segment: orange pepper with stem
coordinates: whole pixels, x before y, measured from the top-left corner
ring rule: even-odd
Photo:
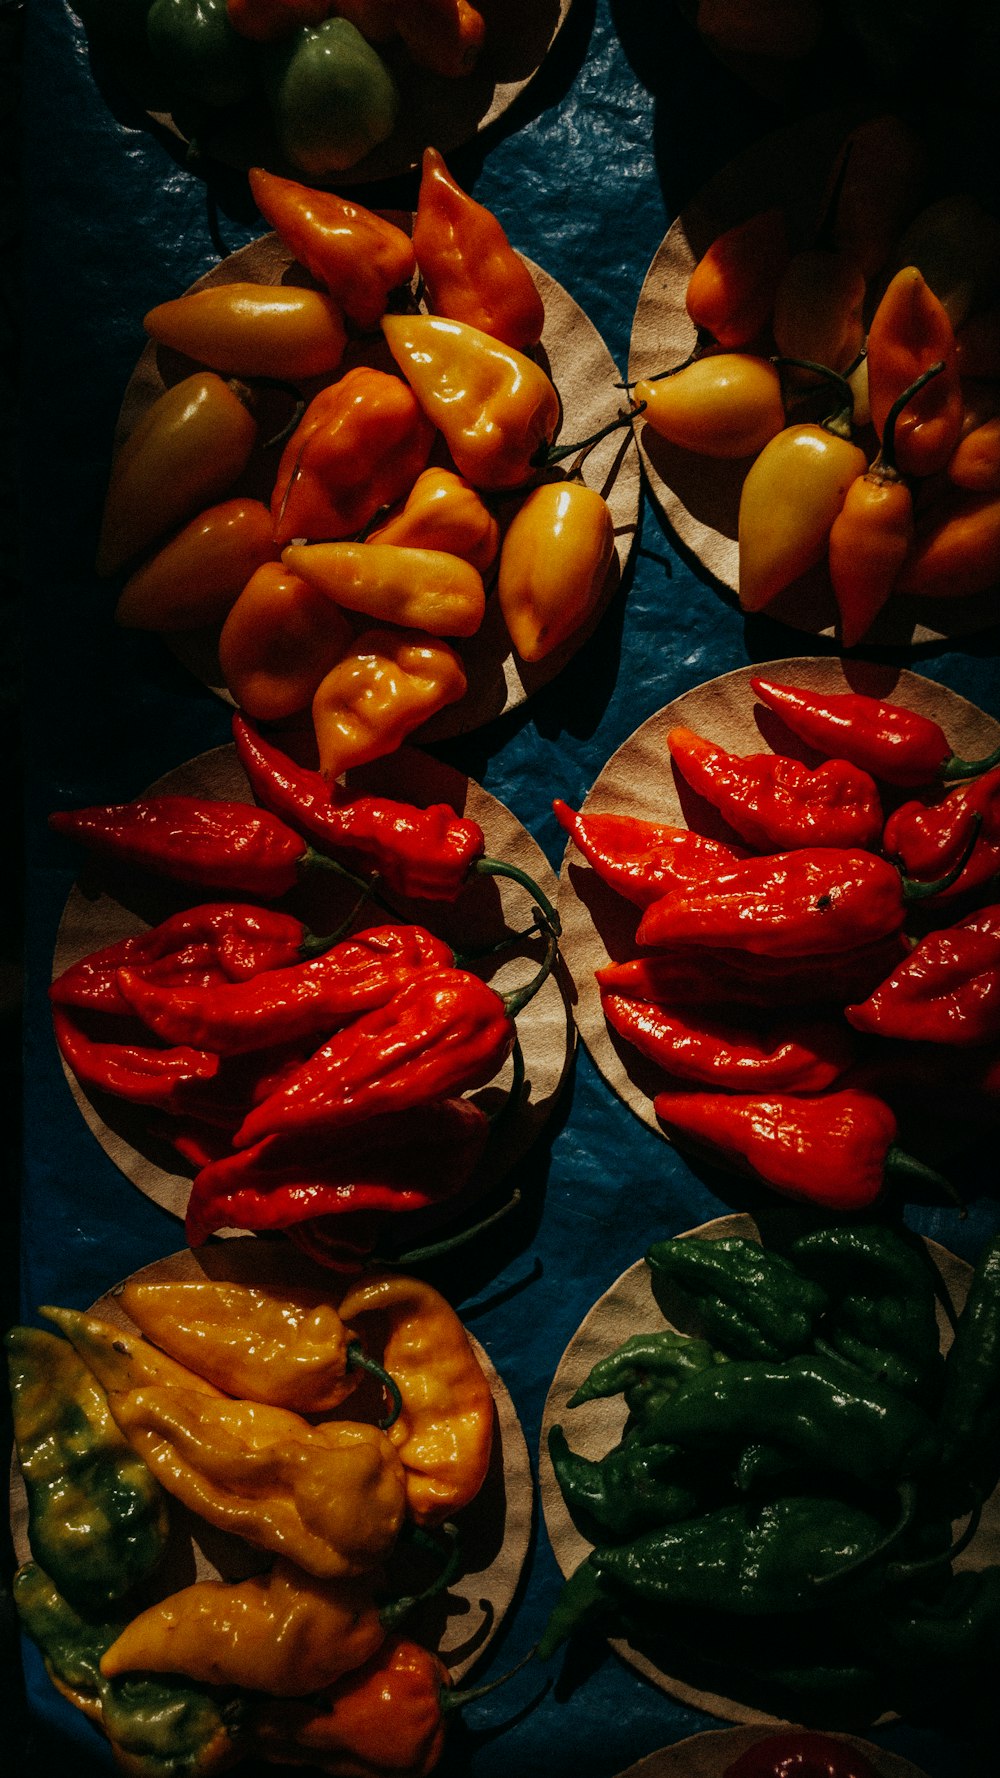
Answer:
[[[469,324],[519,351],[539,343],[544,322],[544,305],[524,260],[514,251],[498,219],[469,195],[454,181],[439,151],[429,146],[423,154],[421,182],[413,230],[413,244],[431,313]]]
[[[164,632],[182,631],[222,621],[249,580],[263,564],[277,560],[270,512],[261,502],[250,499],[232,499],[211,507],[185,526],[127,580],[116,607],[115,620],[122,626]]]
[[[226,618],[219,639],[219,659],[225,683],[239,706],[257,722],[279,721],[308,709],[320,683],[346,652],[353,636],[349,621],[335,605],[279,562],[267,562],[247,582]]]
[[[916,393],[930,380],[942,373],[944,366],[939,360],[898,397],[884,425],[882,448],[874,463],[850,485],[842,508],[831,528],[829,542],[830,576],[840,615],[842,647],[851,647],[863,637],[891,594],[914,539],[913,494],[895,465],[894,442],[899,416]]]
[[[395,27],[416,65],[447,78],[460,78],[471,73],[476,65],[486,36],[486,23],[482,14],[466,0],[399,0],[392,13]]]
[[[249,171],[250,188],[261,214],[287,246],[355,323],[364,330],[374,330],[385,312],[390,292],[410,282],[417,268],[413,245],[407,233],[382,216],[332,193],[316,190],[256,166]]]
[[[333,542],[292,546],[284,551],[283,563],[336,605],[379,622],[392,623],[435,636],[471,636],[479,629],[485,614],[485,591],[481,575],[465,561],[441,551],[420,549],[375,542]]]
[[[644,420],[658,436],[689,450],[717,458],[737,458],[754,455],[785,426],[785,412],[779,375],[767,360],[748,354],[723,352],[698,358],[663,377],[639,381],[632,392],[636,403],[644,405]]]
[[[403,507],[368,532],[368,541],[429,550],[441,550],[461,558],[484,576],[494,564],[499,548],[499,528],[496,518],[470,483],[452,471],[430,467],[417,478]]]
[[[871,419],[881,440],[892,404],[933,364],[941,361],[944,370],[921,388],[896,419],[895,462],[902,475],[928,476],[945,468],[962,432],[963,408],[953,328],[945,310],[915,265],[901,269],[890,283],[871,321],[867,350]]]
[[[320,773],[332,784],[346,770],[394,752],[414,729],[465,693],[467,681],[460,659],[448,643],[422,632],[385,629],[366,630],[320,683],[313,700],[312,716],[318,744]]]
[[[720,234],[700,257],[689,279],[685,299],[687,314],[699,332],[729,350],[747,346],[770,322],[776,291],[790,256],[787,228],[783,211],[775,208],[759,213]]]
[[[341,362],[347,341],[340,309],[328,295],[305,287],[238,282],[211,285],[154,307],[144,317],[144,327],[152,339],[185,354],[214,369],[236,375],[261,376],[292,381],[331,374]]]

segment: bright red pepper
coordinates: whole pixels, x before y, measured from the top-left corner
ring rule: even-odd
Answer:
[[[61,1007],[53,1012],[53,1026],[59,1050],[82,1086],[138,1104],[169,1110],[183,1108],[184,1096],[199,1085],[212,1081],[219,1069],[218,1057],[187,1047],[156,1049],[92,1040]]]
[[[1000,748],[978,761],[966,761],[955,756],[942,728],[931,719],[897,705],[855,693],[819,693],[757,676],[751,679],[752,688],[761,701],[778,714],[792,732],[817,751],[845,758],[887,783],[914,787],[941,780],[979,776],[999,762]]]
[[[686,1017],[674,1009],[602,992],[602,1009],[611,1027],[658,1067],[677,1080],[734,1091],[821,1092],[846,1072],[852,1061],[851,1045],[843,1028],[828,1020],[791,1026],[784,1017],[766,1026],[735,1024],[731,1018],[694,1014]]]
[[[719,812],[741,837],[760,850],[785,850],[813,846],[874,846],[877,842],[884,822],[877,788],[869,775],[844,760],[831,760],[813,772],[796,760],[765,752],[740,758],[682,726],[668,732],[667,743],[673,760],[684,780]]]
[[[1000,877],[1000,765],[968,785],[961,785],[932,806],[914,800],[901,805],[888,819],[883,837],[883,848],[911,878],[922,881],[949,870],[973,842],[967,861],[955,879],[937,890],[933,899],[957,899]]]
[[[524,350],[538,343],[544,323],[544,305],[524,260],[514,251],[498,219],[469,195],[452,178],[440,153],[430,146],[424,150],[421,181],[413,231],[413,243],[431,313],[471,325],[510,346]]]
[[[564,802],[557,798],[552,804],[556,817],[600,878],[632,903],[645,908],[676,885],[703,881],[737,859],[740,854],[727,846],[681,827],[610,814],[586,814],[575,812]]]
[[[323,862],[304,840],[270,812],[237,802],[164,795],[123,804],[54,812],[49,819],[49,827],[78,841],[98,857],[158,873],[174,880],[276,898],[293,888],[308,865]]]
[[[846,1006],[846,1017],[856,1029],[882,1036],[965,1047],[992,1042],[1000,1037],[1000,905],[982,909],[952,927],[927,934],[864,1003]]]
[[[721,1778],[878,1778],[875,1769],[862,1751],[845,1740],[801,1729],[791,1729],[766,1736],[757,1741],[726,1768]]]
[[[680,946],[645,957],[605,965],[595,973],[601,991],[667,1006],[748,1006],[776,1011],[784,1007],[819,1005],[842,1008],[845,1003],[866,997],[910,951],[899,933],[873,943],[827,954],[786,958],[701,946]]]
[[[432,966],[450,967],[454,960],[450,946],[417,926],[385,926],[349,937],[312,960],[269,971],[246,982],[206,988],[163,987],[126,968],[119,972],[119,989],[124,999],[146,1026],[165,1042],[191,1044],[221,1055],[234,1055],[287,1042],[316,1040],[357,1016],[383,1004],[417,973]]]

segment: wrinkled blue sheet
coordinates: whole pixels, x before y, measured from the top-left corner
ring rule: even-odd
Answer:
[[[55,930],[71,879],[66,850],[45,829],[50,808],[129,798],[174,764],[228,739],[227,712],[150,637],[116,630],[91,564],[118,400],[143,342],[142,313],[261,231],[242,176],[219,172],[206,184],[130,114],[114,115],[94,85],[83,32],[59,0],[34,0],[28,23],[24,102],[25,268],[25,401],[23,418],[29,983],[23,1261],[24,1313],[43,1301],[85,1305],[115,1280],[182,1244],[178,1224],[123,1181],[71,1104],[53,1045],[45,997]],[[785,118],[708,56],[679,12],[663,0],[579,0],[544,70],[493,132],[449,157],[456,176],[501,217],[515,243],[559,279],[594,319],[622,368],[642,277],[667,224],[709,174]],[[445,1281],[507,1381],[534,1454],[546,1389],[561,1354],[591,1303],[652,1239],[689,1227],[742,1201],[725,1178],[695,1172],[616,1100],[581,1053],[571,1096],[544,1149],[526,1168],[527,1210],[486,1255],[474,1249]],[[647,496],[626,595],[557,682],[520,712],[442,751],[512,807],[558,866],[564,844],[549,807],[554,793],[576,805],[610,754],[645,716],[691,686],[746,663],[810,651],[807,639],[764,618],[747,622],[681,559]],[[717,1723],[670,1700],[608,1653],[568,1675],[533,1667],[453,1724],[441,1775],[549,1774],[554,1778],[609,1778],[647,1752]],[[84,1720],[52,1692],[31,1649],[27,1651],[32,1775],[109,1770],[104,1744]],[[558,1572],[540,1522],[522,1589],[476,1681],[511,1667],[536,1641],[559,1589]],[[1000,715],[995,633],[896,657]],[[970,1218],[927,1206],[908,1212],[914,1226],[972,1257],[998,1222],[986,1156],[968,1181]],[[957,1738],[894,1725],[876,1737],[941,1778],[962,1770]],[[408,177],[363,192],[365,202],[413,206],[417,182]]]

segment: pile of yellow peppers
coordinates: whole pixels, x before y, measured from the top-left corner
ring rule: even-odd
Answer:
[[[433,1287],[401,1275],[363,1274],[334,1302],[318,1289],[223,1281],[129,1282],[119,1298],[136,1333],[86,1313],[49,1307],[40,1311],[66,1338],[18,1328],[8,1340],[17,1447],[28,1492],[32,1561],[19,1572],[14,1592],[25,1629],[39,1644],[56,1685],[103,1727],[121,1764],[138,1778],[222,1770],[248,1755],[337,1771],[429,1773],[441,1752],[447,1671],[434,1654],[394,1631],[412,1600],[385,1597],[394,1554],[408,1536],[424,1537],[476,1497],[490,1462],[494,1412],[489,1386],[457,1315]],[[233,1566],[247,1578],[200,1580],[166,1595],[156,1577],[166,1547],[169,1500],[243,1544]],[[53,1492],[64,1502],[70,1488],[76,1510],[52,1514]],[[394,1411],[379,1422],[380,1392],[390,1395]]]
[[[745,612],[761,611],[808,571],[827,563],[844,647],[858,643],[892,594],[951,599],[991,590],[1000,577],[1000,222],[971,197],[959,194],[917,210],[923,171],[920,144],[898,120],[884,116],[856,128],[842,146],[814,235],[797,243],[781,210],[761,211],[718,237],[695,266],[687,286],[685,307],[699,334],[694,357],[673,372],[635,385],[646,427],[677,446],[712,457],[746,460],[738,520],[739,600]]]
[[[144,319],[150,338],[197,365],[151,404],[120,449],[112,468],[96,565],[102,574],[127,574],[115,613],[122,624],[166,633],[218,628],[221,674],[237,702],[255,720],[281,720],[311,709],[322,773],[333,784],[344,771],[395,750],[412,731],[467,692],[466,669],[455,643],[478,632],[494,595],[516,654],[534,663],[561,646],[591,615],[605,586],[614,553],[614,528],[607,502],[573,475],[545,480],[562,414],[557,390],[535,355],[545,316],[533,279],[494,216],[455,184],[439,153],[428,149],[412,235],[358,205],[255,168],[250,180],[258,206],[317,287],[226,282],[156,306]],[[300,397],[296,422],[279,444],[261,438],[260,397],[276,381]],[[431,313],[417,312],[412,284],[418,272]],[[237,490],[268,483],[268,503]]]

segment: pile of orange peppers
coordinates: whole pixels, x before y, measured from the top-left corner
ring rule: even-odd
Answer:
[[[221,626],[219,656],[225,683],[249,717],[272,722],[311,709],[321,770],[332,786],[344,771],[394,751],[414,729],[467,693],[466,670],[454,641],[473,636],[482,624],[492,583],[513,648],[523,661],[536,662],[563,644],[591,615],[604,587],[614,552],[613,521],[605,499],[573,476],[545,480],[562,414],[557,390],[534,354],[546,317],[533,279],[495,217],[456,184],[437,150],[426,150],[413,235],[360,206],[255,168],[250,180],[259,209],[316,285],[213,284],[156,307],[144,319],[151,339],[198,365],[149,406],[114,459],[97,556],[101,574],[127,573],[115,614],[124,625],[169,633]],[[264,441],[258,410],[276,382],[299,398],[296,420],[280,440]],[[268,502],[237,491],[247,482],[270,489]],[[418,273],[429,313],[417,311],[412,288]]]
[[[699,334],[695,355],[676,371],[635,385],[645,424],[674,444],[712,457],[748,460],[739,507],[739,599],[745,612],[762,610],[807,572],[827,562],[844,647],[860,642],[891,595],[956,599],[995,588],[1000,572],[1000,223],[968,195],[946,198],[916,211],[923,170],[919,144],[898,120],[884,116],[858,127],[842,147],[813,237],[799,243],[780,209],[761,212],[718,236],[695,266],[686,291],[686,309]]]

